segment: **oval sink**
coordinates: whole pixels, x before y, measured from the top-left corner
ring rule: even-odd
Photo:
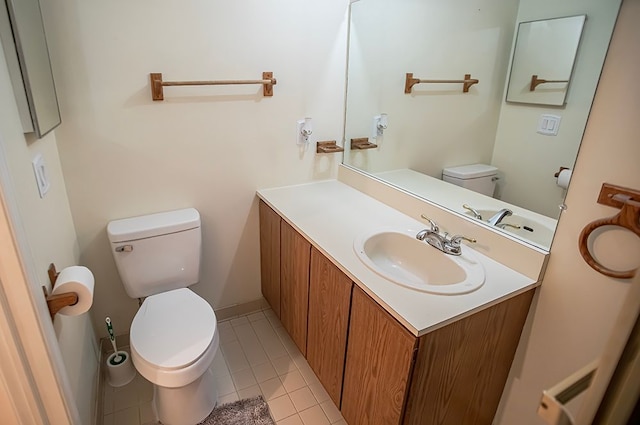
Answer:
[[[485,271],[480,262],[469,251],[464,249],[461,256],[448,255],[422,241],[415,239],[416,231],[383,230],[366,234],[354,240],[354,250],[359,259],[369,268],[381,276],[397,284],[425,292],[448,295],[469,293],[477,289],[483,285],[485,280]]]

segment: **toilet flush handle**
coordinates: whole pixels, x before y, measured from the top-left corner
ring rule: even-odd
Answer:
[[[115,248],[115,251],[118,252],[129,252],[133,251],[133,246],[131,245],[122,245],[124,246],[119,246]]]

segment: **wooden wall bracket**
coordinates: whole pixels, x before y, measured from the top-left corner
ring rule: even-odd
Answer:
[[[343,152],[344,148],[340,146],[338,146],[336,140],[331,140],[333,141],[321,141],[317,142],[316,153],[330,153]]]
[[[277,80],[273,76],[273,72],[262,72],[262,80],[222,80],[200,81],[163,81],[162,77],[162,73],[150,73],[150,80],[152,99],[155,101],[160,101],[164,100],[163,92],[163,88],[169,86],[190,86],[213,85],[235,85],[258,84],[263,85],[263,96],[268,97],[273,97],[273,86],[277,84]]]
[[[351,150],[361,150],[377,148],[378,146],[379,145],[369,142],[369,138],[354,138],[350,140],[350,146]]]
[[[593,221],[585,226],[580,235],[578,245],[580,253],[587,264],[595,270],[607,276],[616,278],[627,279],[634,277],[637,269],[622,271],[613,270],[601,264],[594,259],[589,249],[588,240],[591,233],[598,228],[604,226],[619,226],[628,229],[640,237],[640,190],[626,188],[606,183],[603,183],[597,202],[601,204],[620,209],[620,212],[614,216]]]
[[[75,305],[78,301],[78,295],[74,292],[69,292],[53,295],[49,295],[45,287],[43,285],[43,290],[52,321],[59,310],[67,306]],[[51,284],[52,292],[59,274],[56,269],[55,265],[51,263],[48,269],[48,273]]]
[[[404,94],[410,94],[414,85],[422,83],[443,84],[463,84],[463,93],[469,92],[469,89],[472,85],[480,83],[478,79],[472,79],[470,74],[465,74],[464,79],[462,80],[447,80],[421,79],[413,78],[413,73],[406,73],[405,85]]]

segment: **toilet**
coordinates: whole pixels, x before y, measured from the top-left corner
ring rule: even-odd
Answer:
[[[471,164],[467,165],[445,168],[442,173],[442,177],[444,181],[451,183],[488,196],[493,197],[496,185],[498,168],[484,164]]]
[[[214,376],[210,368],[219,346],[219,336],[214,312],[210,304],[187,287],[199,281],[201,250],[201,224],[199,212],[192,208],[123,219],[110,222],[107,228],[112,253],[125,290],[129,297],[144,299],[131,325],[130,334],[131,357],[136,370],[154,386],[153,408],[158,420],[164,425],[194,425],[206,418],[217,404],[217,393]]]

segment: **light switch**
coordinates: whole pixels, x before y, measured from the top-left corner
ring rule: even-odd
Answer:
[[[560,116],[548,114],[541,114],[540,118],[538,123],[537,132],[544,135],[549,135],[556,136],[558,133],[559,126],[561,118]]]
[[[40,197],[43,198],[50,188],[51,185],[46,168],[42,154],[37,154],[32,161],[32,165],[34,170],[36,181]]]

